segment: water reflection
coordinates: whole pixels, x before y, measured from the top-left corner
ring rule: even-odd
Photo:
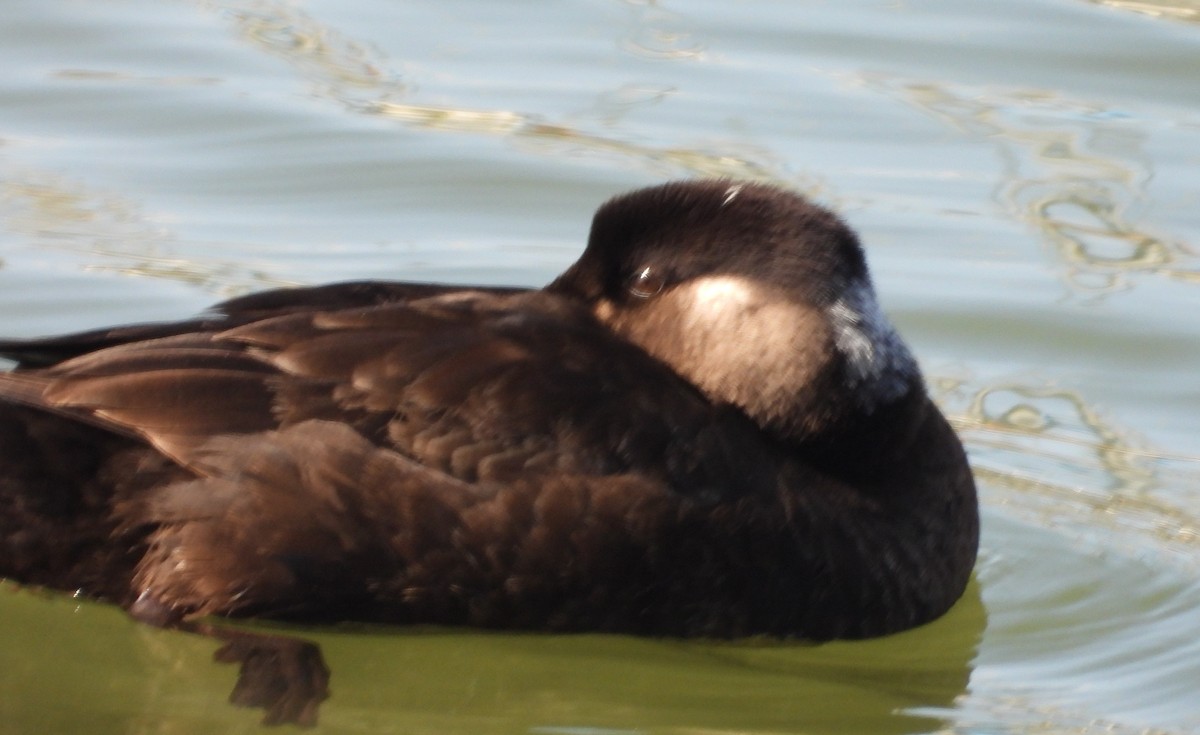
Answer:
[[[1195,687],[1195,610],[1200,598],[1200,507],[1192,491],[1200,482],[1200,458],[1164,453],[1098,410],[1087,395],[1034,378],[983,378],[960,369],[939,371],[930,384],[967,446],[984,501],[984,538],[977,573],[990,608],[988,632],[969,692],[950,712],[954,732],[1015,731],[1101,733],[1182,732],[1191,730],[1167,726],[1197,715],[1190,692]]]
[[[1052,92],[1036,90],[979,90],[873,74],[863,76],[869,86],[901,99],[964,133],[994,142],[1003,163],[1003,174],[993,196],[1013,216],[1035,228],[1054,251],[1066,286],[1078,297],[1097,298],[1129,288],[1147,275],[1200,284],[1196,252],[1185,243],[1143,227],[1135,213],[1146,201],[1144,188],[1155,172],[1145,151],[1146,135],[1142,126],[1105,106],[1066,99]]]
[[[41,249],[62,251],[83,257],[89,270],[159,278],[193,284],[220,295],[231,295],[250,289],[292,285],[246,263],[244,258],[206,259],[193,255],[183,259],[175,254],[178,243],[169,228],[149,222],[136,204],[120,196],[91,190],[76,182],[47,173],[27,171],[4,172],[0,179],[0,210],[5,230],[27,239]]]
[[[999,380],[973,389],[974,378],[943,375],[931,381],[934,392],[951,413],[951,420],[970,449],[975,475],[989,487],[988,503],[998,504],[1041,526],[1070,526],[1073,534],[1104,546],[1119,545],[1140,556],[1148,549],[1158,549],[1165,560],[1195,569],[1200,565],[1200,506],[1186,496],[1177,497],[1172,488],[1193,487],[1200,482],[1200,458],[1165,453],[1140,441],[1136,434],[1107,420],[1077,391],[1030,381]]]
[[[103,70],[79,69],[64,69],[49,73],[52,78],[78,81],[116,83],[133,83],[139,85],[181,86],[213,86],[221,83],[220,79],[215,77],[187,76],[160,76],[138,75],[129,73]]]
[[[666,9],[659,0],[621,0],[632,12],[632,30],[623,43],[623,48],[635,55],[653,59],[680,60],[697,60],[702,59],[708,44],[696,38],[693,30],[689,28],[683,16]]]
[[[320,646],[332,670],[332,696],[320,706],[319,727],[330,732],[488,733],[609,731],[682,733],[797,732],[902,734],[934,731],[946,726],[954,703],[965,694],[986,621],[978,584],[971,584],[964,599],[946,617],[918,629],[879,640],[810,645],[762,640],[726,643],[589,635],[507,634],[445,629],[368,627],[287,628],[254,625],[223,628],[228,635],[283,634],[309,637]],[[241,732],[263,715],[225,705],[238,671],[211,663],[215,643],[202,638],[134,623],[113,607],[3,586],[7,628],[52,633],[10,639],[0,650],[0,664],[19,661],[22,690],[38,692],[34,698],[0,699],[0,725],[21,732],[98,732],[82,725],[104,714],[102,732]],[[77,719],[48,728],[47,712]],[[93,676],[101,664],[107,673],[103,682]]]
[[[594,118],[605,127],[610,128],[615,127],[629,113],[644,107],[656,106],[677,92],[676,88],[668,85],[660,85],[644,83],[629,83],[612,90],[600,93],[593,108],[587,115]]]
[[[314,94],[321,97],[330,97],[351,105],[361,101],[376,102],[402,97],[409,91],[409,85],[385,63],[378,51],[343,35],[309,16],[290,3],[272,2],[268,0],[257,2],[224,2],[215,0],[202,2],[202,6],[218,12],[230,20],[242,36],[257,48],[290,63],[312,84]]]
[[[1133,12],[1158,18],[1196,23],[1200,23],[1200,3],[1195,0],[1085,0],[1089,3]]]
[[[778,181],[786,181],[800,190],[815,195],[820,188],[812,182],[787,176],[776,156],[761,148],[721,144],[720,148],[705,145],[660,147],[624,140],[609,134],[587,130],[588,119],[572,124],[514,110],[468,108],[400,101],[415,85],[389,70],[394,63],[377,50],[343,35],[288,3],[255,2],[248,11],[241,3],[208,2],[206,6],[219,11],[236,25],[243,37],[266,52],[289,61],[318,95],[338,102],[354,112],[385,117],[418,129],[506,138],[523,149],[547,155],[582,155],[621,158],[670,176],[684,172],[692,175]],[[672,58],[696,56],[702,47],[684,33],[662,30],[662,24],[680,20],[654,3],[630,1],[635,10],[636,42],[631,42],[634,52]],[[652,103],[670,93],[670,87],[625,86],[601,92],[594,107],[594,128],[609,129],[616,115],[634,105]]]

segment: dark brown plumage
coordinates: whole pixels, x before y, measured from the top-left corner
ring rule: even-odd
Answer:
[[[0,378],[0,575],[114,601],[159,624],[211,614],[728,637],[761,634],[819,639],[880,635],[920,624],[942,614],[961,595],[974,561],[979,525],[973,484],[961,445],[924,390],[915,363],[877,308],[857,238],[838,219],[795,195],[767,185],[708,181],[669,184],[616,198],[599,209],[587,249],[577,264],[542,291],[362,283],[270,292],[228,301],[194,321],[118,328],[44,340],[0,342],[0,352],[19,364]]]

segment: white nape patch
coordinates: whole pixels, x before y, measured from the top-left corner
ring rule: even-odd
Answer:
[[[846,359],[849,377],[866,407],[898,398],[908,390],[909,383],[917,372],[915,360],[878,305],[873,291],[868,283],[858,282],[847,287],[840,298],[827,309],[836,346]]]
[[[725,197],[721,206],[725,206],[731,203],[740,193],[742,191],[743,185],[737,184],[727,188]]]

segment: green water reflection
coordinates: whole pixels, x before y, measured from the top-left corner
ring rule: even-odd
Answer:
[[[877,641],[809,645],[772,642],[713,643],[592,636],[519,635],[412,629],[309,629],[298,632],[320,643],[333,672],[331,699],[322,706],[320,729],[331,732],[487,733],[528,732],[790,732],[900,733],[933,731],[945,724],[941,716],[965,692],[986,620],[977,585],[947,617],[921,629]],[[259,714],[225,705],[235,670],[210,661],[215,645],[202,638],[140,626],[113,608],[9,587],[0,589],[6,625],[25,632],[0,650],[0,688],[22,695],[0,699],[0,731],[27,732],[205,732],[253,729]]]

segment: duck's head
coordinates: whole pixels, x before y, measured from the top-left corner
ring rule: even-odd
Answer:
[[[878,307],[863,253],[854,232],[832,213],[787,190],[760,183],[703,180],[671,183],[622,195],[604,204],[595,215],[587,248],[578,261],[546,288],[585,301],[599,320],[685,377],[715,402],[736,405],[762,426],[794,441],[838,431],[922,389],[920,375],[912,356]]]

